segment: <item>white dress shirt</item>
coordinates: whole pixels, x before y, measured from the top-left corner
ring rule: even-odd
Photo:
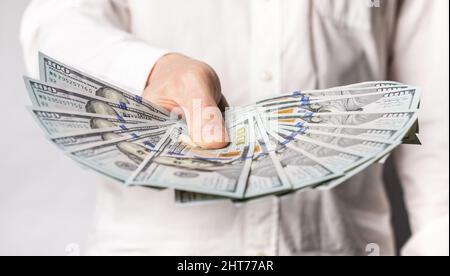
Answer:
[[[449,161],[448,102],[449,85],[448,0],[379,1],[355,0],[117,0],[33,0],[24,15],[21,36],[27,67],[32,74],[37,75],[37,52],[40,51],[137,93],[142,91],[155,61],[166,52],[179,52],[208,63],[216,70],[221,80],[224,95],[232,106],[248,104],[260,98],[300,89],[317,89],[364,81],[389,79],[419,86],[423,89],[420,115],[420,136],[423,146],[401,145],[394,156],[402,184],[413,233],[412,237],[403,250],[404,254],[448,254]],[[211,205],[182,207],[174,204],[173,190],[158,191],[144,188],[125,188],[116,183],[99,184],[100,188],[95,231],[88,254],[215,255],[366,255],[374,246],[383,255],[395,254],[390,207],[382,181],[383,165],[376,164],[331,191],[309,190],[281,197],[268,197],[240,205],[222,201]]]

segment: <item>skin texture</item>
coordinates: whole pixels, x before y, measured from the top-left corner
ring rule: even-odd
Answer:
[[[156,63],[149,77],[147,85],[143,93],[143,97],[152,102],[161,106],[174,113],[184,116],[188,124],[189,133],[193,142],[202,148],[215,149],[222,148],[228,145],[229,139],[221,112],[228,105],[224,97],[221,92],[221,87],[219,79],[216,73],[208,64],[177,53],[170,53],[160,58]]]

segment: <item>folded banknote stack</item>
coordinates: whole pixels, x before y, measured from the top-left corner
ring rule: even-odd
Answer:
[[[281,195],[309,188],[330,190],[374,163],[381,162],[401,143],[419,144],[417,114],[421,94],[418,88],[391,81],[368,82],[320,90],[301,90],[264,99],[251,105],[229,109],[223,114],[231,143],[226,148],[215,150],[206,150],[186,141],[188,136],[186,123],[164,109],[153,104],[138,96],[44,55],[39,54],[40,80],[25,77],[26,86],[33,105],[30,110],[50,141],[78,163],[127,186],[143,186],[156,189],[171,188],[175,190],[176,203],[204,202],[227,199],[243,201],[270,195]]]

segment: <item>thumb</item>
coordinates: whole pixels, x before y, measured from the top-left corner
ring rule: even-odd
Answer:
[[[178,103],[184,114],[187,122],[190,136],[194,143],[203,148],[212,149],[219,149],[227,146],[229,142],[229,138],[221,111],[217,105],[216,100],[208,94],[200,93],[195,93],[194,96],[191,92],[189,97],[183,97]]]

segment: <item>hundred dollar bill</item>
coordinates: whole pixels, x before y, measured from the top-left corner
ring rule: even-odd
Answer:
[[[276,153],[273,157],[275,161],[274,163],[280,163],[283,171],[287,177],[294,190],[302,189],[337,177],[341,175],[342,171],[335,171],[332,169],[321,163],[312,155],[305,151],[300,153],[288,149],[285,144],[279,142],[272,136],[267,135],[267,131],[261,131],[264,141],[268,148],[269,152]],[[265,128],[260,118],[256,116],[258,124],[260,130]]]
[[[199,193],[195,192],[191,192],[179,190],[174,190],[175,203],[184,206],[211,204],[230,200],[226,197],[218,196]],[[234,116],[226,119],[226,123],[228,126],[230,122],[234,122],[239,119]],[[186,143],[189,145],[192,143]],[[234,201],[238,201],[235,198]],[[255,148],[256,151],[256,145]],[[179,139],[182,140],[184,139]],[[253,166],[253,161],[252,164]]]
[[[417,113],[416,115],[412,116],[410,120],[405,120],[405,123],[397,129],[383,129],[375,128],[375,129],[360,127],[348,127],[344,125],[338,126],[326,126],[326,124],[319,124],[313,125],[311,124],[307,126],[301,124],[301,123],[296,126],[283,125],[277,126],[277,129],[281,129],[289,131],[294,133],[295,132],[319,134],[324,133],[331,133],[340,134],[343,136],[366,139],[368,140],[379,141],[383,142],[386,141],[394,141],[402,138],[402,143],[409,143],[404,139],[410,139],[411,132],[414,132],[415,118],[417,117]],[[405,135],[405,129],[408,132]]]
[[[245,194],[245,199],[257,197],[269,194],[274,194],[293,189],[292,186],[279,161],[275,155],[275,151],[269,151],[263,137],[264,134],[256,123],[255,128],[256,141],[250,173],[247,183],[247,188]]]
[[[369,112],[392,111],[401,111],[415,109],[418,107],[420,100],[420,90],[410,87],[406,89],[360,94],[350,96],[346,95],[342,96],[324,97],[319,97],[315,98],[305,97],[300,100],[290,101],[273,101],[266,104],[252,105],[239,108],[233,108],[226,111],[225,116],[239,116],[256,113],[281,116],[308,116],[309,113],[342,112],[362,111]]]
[[[337,172],[346,172],[370,160],[372,156],[364,154],[357,154],[353,152],[350,152],[340,147],[324,143],[317,143],[309,139],[294,139],[292,135],[280,134],[269,130],[270,135],[276,139],[279,142],[299,154],[306,152],[312,155],[316,160]]]
[[[321,100],[322,98],[335,99],[340,99],[344,97],[354,97],[360,95],[366,95],[383,93],[399,91],[408,89],[410,87],[406,85],[399,85],[397,86],[378,87],[362,88],[344,88],[333,90],[328,89],[324,90],[296,91],[290,94],[283,97],[279,96],[275,98],[264,100],[259,102],[258,101],[256,105],[261,107],[268,108],[275,106],[300,103],[301,104],[308,104],[317,101]]]
[[[340,134],[347,137],[352,138],[358,138],[377,141],[391,141],[400,134],[400,130],[377,129],[355,128],[347,128],[343,127],[337,128],[338,127],[315,126],[306,126],[302,127],[288,126],[284,126],[279,129],[288,131],[292,133],[297,131],[305,133],[320,134],[325,134],[329,133]]]
[[[349,96],[345,96],[327,97],[314,100],[294,103],[281,104],[276,106],[270,106],[266,108],[259,108],[258,111],[275,115],[296,115],[307,114],[311,112],[321,113],[326,112],[349,112],[356,111],[363,112],[398,111],[417,109],[420,99],[420,90],[413,88],[405,90],[401,90],[393,92],[382,92],[370,94],[365,94]]]
[[[253,155],[253,160],[251,165],[250,174],[247,180],[247,187],[245,192],[244,199],[254,198],[270,194],[275,194],[291,190],[292,187],[283,170],[280,162],[276,159],[274,151],[269,152],[263,139],[257,123],[255,125],[255,147]],[[223,197],[214,196],[197,193],[175,190],[175,201],[176,203],[185,205],[213,203],[214,202],[219,202],[225,198]]]
[[[175,203],[178,204],[186,206],[187,205],[194,205],[209,204],[221,202],[230,200],[228,198],[224,197],[215,196],[211,195],[192,192],[183,191],[179,190],[175,190],[174,196],[175,198]]]
[[[409,110],[411,111],[393,112],[341,112],[319,113],[312,112],[294,116],[260,115],[269,129],[276,130],[285,126],[306,127],[312,126],[344,128],[361,128],[379,130],[391,130],[396,131],[406,129],[410,127],[413,122],[417,119],[417,114],[416,110]]]
[[[324,183],[318,187],[317,188],[321,190],[328,190],[332,189],[348,180],[359,173],[366,169],[375,163],[376,162],[366,162],[357,167],[352,170],[347,172],[345,175],[333,180]],[[380,152],[382,153],[376,155],[376,156],[372,159],[376,161],[385,156],[386,156],[387,152]],[[388,150],[393,150],[393,149],[401,144],[402,143],[398,141],[393,144],[392,144],[390,149]]]
[[[147,156],[156,152],[161,142],[166,137],[168,130],[153,130],[142,134],[137,137],[123,137],[117,134],[107,133],[103,138],[107,141],[87,145],[86,147],[78,148],[68,151],[68,155],[84,165],[104,175],[123,182],[127,180]]]
[[[387,81],[383,81],[381,82],[370,82],[362,83],[346,86],[336,87],[324,89],[310,90],[298,90],[291,93],[286,93],[275,96],[262,99],[256,102],[255,105],[263,105],[272,103],[281,102],[292,100],[305,100],[309,97],[321,97],[332,96],[347,95],[362,94],[373,93],[392,90],[405,89],[410,86],[399,83]]]
[[[139,96],[135,95],[113,85],[75,69],[56,60],[49,57],[42,53],[39,53],[40,78],[44,81],[66,89],[86,93],[95,96],[122,103],[133,108],[137,108],[161,118],[167,119],[170,115],[166,110],[151,103]]]
[[[65,133],[72,133],[82,131],[92,130],[122,126],[125,127],[129,127],[133,125],[147,123],[148,121],[140,119],[125,119],[120,116],[112,116],[89,113],[81,112],[69,111],[61,109],[53,109],[34,107],[29,107],[28,109],[41,127],[48,135],[61,135]]]
[[[289,132],[285,131],[280,131],[278,134],[284,138],[285,144],[289,143],[295,140],[300,140],[314,143],[318,145],[322,145],[325,146],[330,145],[334,146],[353,154],[362,156],[371,157],[377,156],[380,154],[385,154],[393,150],[397,146],[397,142],[380,142],[357,138],[350,138],[337,134],[311,134],[295,133],[295,135]]]
[[[238,149],[239,156],[233,156],[228,162],[222,157],[217,161],[209,157],[201,158],[201,153],[198,152],[193,155],[185,156],[181,153],[189,151],[184,144],[178,142],[178,138],[180,134],[180,129],[174,129],[158,153],[150,156],[146,159],[127,182],[130,185],[137,185],[164,188],[169,187],[182,190],[212,195],[224,196],[241,199],[244,195],[247,180],[251,164],[254,146],[254,136],[253,119],[250,116],[232,127],[228,131],[232,142],[229,148]],[[229,153],[229,150],[223,149]]]
[[[361,172],[365,169],[371,165],[376,162],[381,164],[384,164],[389,157],[392,151],[402,143],[400,140],[398,140],[393,142],[391,146],[385,150],[377,154],[376,155],[373,159],[375,162],[367,162],[360,166],[350,171],[344,176],[338,179],[325,183],[318,188],[328,189],[331,189],[349,179],[353,176]],[[399,134],[399,137],[404,137],[409,132],[409,128],[405,128],[401,134]]]
[[[75,148],[84,146],[104,141],[111,137],[122,137],[133,138],[137,139],[141,136],[153,130],[163,130],[171,125],[159,125],[151,124],[145,123],[147,124],[141,124],[128,127],[122,125],[118,127],[108,128],[103,129],[99,130],[93,130],[80,132],[72,134],[56,135],[49,136],[48,139],[54,143],[59,147],[64,150],[70,150]],[[153,148],[156,146],[148,141],[146,141],[148,146]]]
[[[93,113],[112,116],[135,119],[144,119],[150,121],[166,122],[167,120],[145,111],[134,107],[128,106],[126,104],[114,101],[84,93],[68,91],[48,84],[25,77],[25,83],[34,106],[41,107],[63,109],[80,112]]]
[[[357,139],[350,139],[337,136],[336,137],[323,135],[322,136],[314,135],[313,136],[307,137],[298,136],[293,139],[291,137],[287,138],[283,137],[287,141],[297,141],[306,142],[327,147],[334,146],[335,148],[348,153],[360,156],[365,156],[364,162],[359,162],[358,166],[353,166],[351,165],[345,169],[345,175],[321,185],[322,188],[327,189],[335,187],[374,163],[397,147],[400,143],[398,140],[391,143],[383,143],[368,141]],[[290,147],[297,149],[299,144],[299,142]],[[289,135],[288,133],[284,133],[285,135]]]
[[[247,187],[245,192],[244,199],[254,198],[270,194],[275,194],[291,190],[292,186],[284,172],[280,162],[276,158],[274,151],[269,151],[262,137],[262,135],[257,124],[255,124],[255,145],[250,172],[247,182]],[[217,202],[225,198],[222,197],[214,196],[203,194],[176,190],[175,193],[175,202],[181,204],[201,204]]]
[[[308,139],[298,140],[299,139],[292,140],[288,139],[289,143],[286,143],[286,134],[284,139],[279,135],[269,130],[268,133],[290,149],[301,154],[307,152],[312,155],[322,163],[336,171],[342,171],[347,173],[353,173],[354,168],[364,164],[373,158],[373,156],[363,152],[363,154],[355,154],[337,146],[331,144],[321,143],[317,144],[315,140]],[[224,198],[216,197],[211,197],[206,195],[183,192],[176,193],[176,201],[179,203],[190,203],[194,202],[199,203],[208,203],[219,200]],[[386,138],[391,137],[397,131],[383,130],[379,134],[378,130],[365,130],[368,134],[364,134],[359,137],[357,137],[362,144],[365,138]],[[255,163],[255,158],[260,155],[261,150],[259,149],[255,149],[254,160],[252,164],[252,169]],[[347,131],[355,131],[359,134],[361,130],[356,128],[351,128]],[[327,129],[330,133],[334,133],[330,130],[343,130],[338,128]],[[258,137],[257,140],[257,148],[264,143],[258,143]],[[247,190],[251,190],[251,184],[248,184]],[[253,172],[251,172],[249,179],[251,179]],[[263,148],[266,148],[265,143]],[[340,178],[343,182],[343,178]]]
[[[365,140],[394,142],[401,135],[401,131],[408,128],[417,118],[416,110],[409,112],[379,113],[365,113],[361,112],[341,113],[327,113],[317,114],[317,117],[307,118],[304,120],[294,120],[291,118],[280,118],[279,121],[282,130],[284,122],[285,126],[290,133],[300,130],[306,126],[310,129],[316,130],[315,134],[320,134],[323,132],[333,134],[340,134],[344,137],[351,138],[359,138],[359,142]],[[310,141],[295,140],[291,143],[287,144],[289,148],[295,151],[304,150],[299,152],[301,153],[306,151],[314,155],[321,163],[326,165],[336,171],[354,172],[352,170],[356,167],[367,162],[373,158],[371,155],[363,154],[355,154],[337,146],[326,144],[318,145]],[[206,195],[184,192],[176,193],[177,201],[185,203],[193,201],[207,203],[221,199],[220,197],[211,197]],[[258,150],[255,149],[254,157],[258,155]],[[255,158],[251,166],[254,167]],[[277,137],[272,132],[272,136]],[[249,190],[249,184],[247,190]]]
[[[245,119],[240,118],[240,119],[233,121],[226,121],[226,126],[232,141],[227,147],[219,149],[206,149],[198,147],[191,139],[187,140],[183,139],[190,137],[187,135],[188,129],[186,123],[180,122],[176,125],[182,129],[182,130],[178,137],[180,144],[169,153],[174,156],[179,156],[185,158],[193,158],[221,162],[232,162],[236,160],[241,160],[243,152],[247,146],[242,139],[246,138],[237,131],[237,127],[242,125]],[[249,141],[253,144],[253,140]]]
[[[418,121],[416,120],[414,121],[409,121],[406,127],[403,128],[395,134],[391,140],[395,142],[399,142],[401,138],[401,143],[406,144],[421,145],[420,141],[416,135],[418,131]],[[389,151],[388,153],[383,156],[380,158],[377,157],[377,163],[384,164],[391,154]]]
[[[363,82],[352,84],[341,86],[335,87],[331,89],[348,88],[361,88],[378,87],[383,87],[394,86],[403,85],[402,83],[394,81],[366,81],[368,82]]]

